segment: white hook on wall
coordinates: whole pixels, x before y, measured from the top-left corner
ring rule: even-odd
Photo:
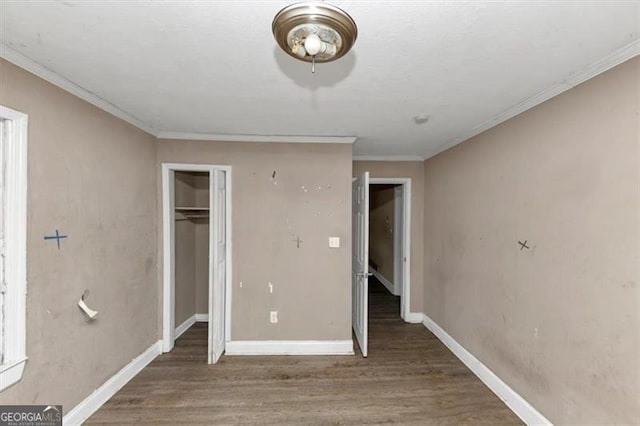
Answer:
[[[86,295],[87,296],[89,291],[85,291],[81,297],[80,302],[79,300],[78,305],[83,312],[85,313],[89,320],[94,320],[99,312],[88,307],[84,301]]]

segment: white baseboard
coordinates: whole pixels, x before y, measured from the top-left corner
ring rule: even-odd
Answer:
[[[354,355],[353,340],[317,341],[286,341],[227,341],[225,347],[225,354],[229,355]]]
[[[411,312],[406,312],[404,316],[404,321],[408,323],[423,323],[424,315],[423,313]]]
[[[175,329],[175,339],[179,338],[184,332],[197,322],[208,322],[208,314],[195,314],[189,318],[181,324]]]
[[[176,328],[175,337],[176,339],[182,335],[186,331],[194,324],[198,322],[209,322],[209,314],[194,314],[193,316],[178,326]]]
[[[144,368],[162,353],[162,341],[160,340],[153,344],[144,352],[135,358],[97,389],[65,415],[62,422],[66,426],[71,426],[80,425],[84,422],[102,406],[107,401],[127,383],[132,379]]]
[[[196,323],[196,315],[193,315],[193,316],[189,318],[177,327],[176,326],[175,333],[175,339],[177,339],[186,331],[192,326]]]
[[[369,267],[369,273],[370,271],[373,275],[375,277],[386,287],[389,292],[395,296],[399,296],[394,290],[395,287],[393,283],[392,283],[386,278],[378,272],[378,271],[371,267]]]
[[[470,353],[429,317],[423,313],[423,324],[441,341],[492,391],[522,420],[528,425],[554,425],[487,367]]]

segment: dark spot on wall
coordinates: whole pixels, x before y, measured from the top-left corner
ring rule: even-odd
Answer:
[[[153,258],[150,257],[145,260],[145,273],[150,273],[154,264],[154,262]]]

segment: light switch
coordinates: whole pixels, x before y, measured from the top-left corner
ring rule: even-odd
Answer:
[[[340,246],[340,238],[338,237],[330,237],[329,240],[329,248],[339,248]]]

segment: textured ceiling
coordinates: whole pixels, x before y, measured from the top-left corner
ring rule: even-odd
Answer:
[[[271,34],[271,20],[278,10],[291,2],[274,1],[164,2],[1,2],[1,43],[137,118],[155,132],[268,135],[358,136],[353,152],[358,155],[427,157],[481,130],[483,124],[499,122],[508,112],[560,84],[606,57],[639,39],[639,2],[541,2],[497,2],[333,1],[352,15],[359,27],[359,37],[352,52],[337,62],[319,65],[313,76],[308,64],[296,61],[279,50]],[[417,125],[412,118],[422,113],[431,116],[427,124]]]

